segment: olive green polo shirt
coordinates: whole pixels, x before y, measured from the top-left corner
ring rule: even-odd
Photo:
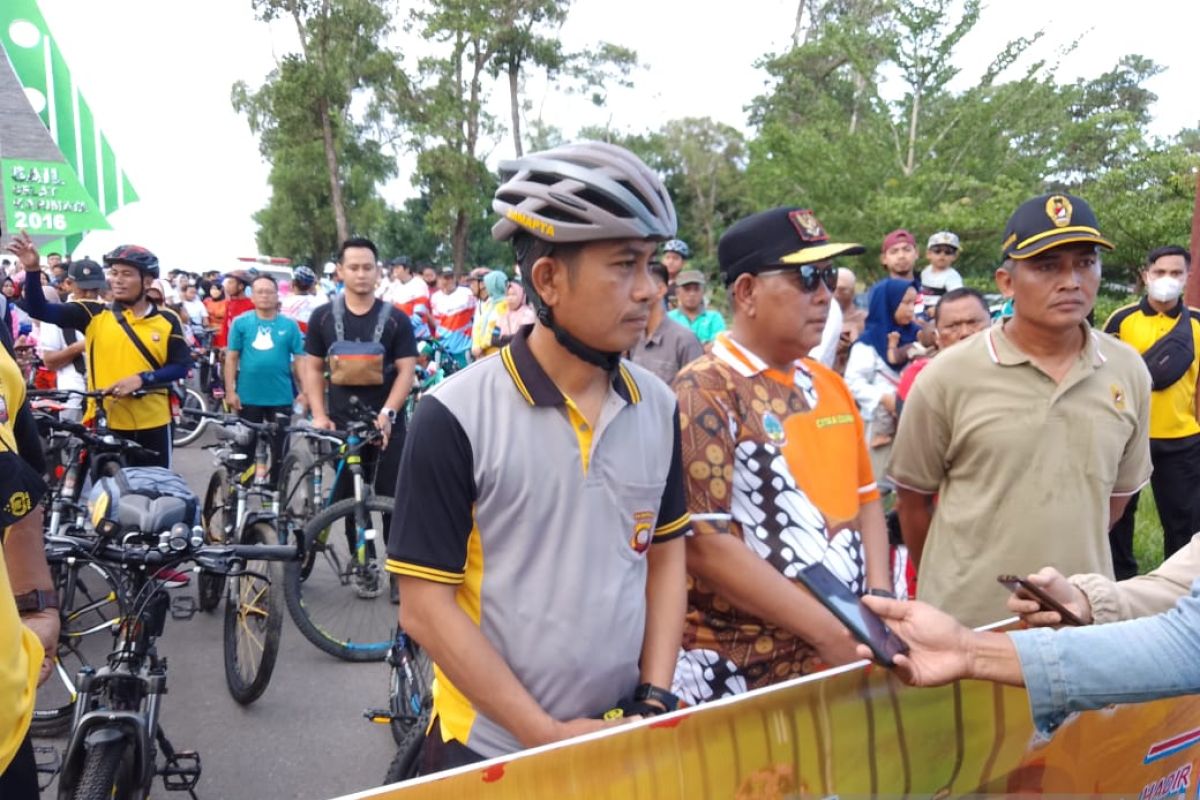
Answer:
[[[1056,384],[1005,336],[1003,321],[938,355],[917,379],[901,414],[888,474],[899,487],[939,496],[917,576],[918,596],[974,627],[1011,616],[1004,605],[1008,592],[995,581],[1000,573],[1027,574],[1048,565],[1067,575],[1081,573],[1113,574],[1107,531],[1109,496],[1134,494],[1148,481],[1151,471],[1149,436],[1150,377],[1142,359],[1127,345],[1084,326],[1085,345],[1066,377]]]

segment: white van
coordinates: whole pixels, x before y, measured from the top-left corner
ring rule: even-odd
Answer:
[[[215,268],[223,275],[238,270],[256,271],[261,274],[268,274],[275,278],[278,284],[280,297],[287,296],[290,292],[293,270],[288,259],[259,256],[255,257],[242,257],[230,263]]]

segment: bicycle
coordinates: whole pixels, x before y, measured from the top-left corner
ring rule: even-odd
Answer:
[[[386,657],[397,612],[387,599],[379,602],[386,579],[375,547],[385,516],[392,514],[394,499],[375,495],[363,472],[361,450],[381,438],[371,412],[352,400],[358,418],[350,423],[347,431],[324,431],[307,428],[295,430],[305,438],[334,445],[336,449],[305,461],[302,448],[294,447],[283,463],[280,476],[282,516],[293,522],[306,521],[298,535],[303,538],[304,559],[287,567],[285,581],[288,610],[303,635],[321,650],[342,659],[352,661],[378,661]],[[333,503],[333,493],[338,480],[347,469],[353,484],[353,496]],[[324,495],[324,474],[326,467],[333,467],[334,478]],[[334,534],[334,527],[342,527],[346,535]]]
[[[158,655],[155,641],[163,633],[168,612],[177,619],[191,618],[196,608],[190,598],[171,599],[155,576],[160,570],[193,561],[203,570],[222,572],[233,579],[258,574],[247,568],[252,562],[290,560],[297,556],[296,546],[253,544],[203,545],[203,531],[187,524],[189,502],[177,497],[152,497],[134,492],[119,496],[119,518],[140,521],[131,527],[106,518],[99,521],[95,540],[61,535],[48,543],[48,554],[54,558],[93,561],[120,571],[128,584],[126,594],[128,612],[121,617],[116,646],[101,669],[86,667],[80,672],[78,697],[59,779],[59,797],[86,800],[105,798],[146,798],[156,775],[162,777],[165,789],[188,791],[192,796],[201,774],[200,756],[193,751],[177,751],[168,740],[160,723],[162,696],[167,692],[167,659]],[[223,643],[227,652],[239,645],[227,624]]]
[[[218,424],[219,443],[206,447],[216,453],[217,468],[211,475],[203,500],[201,519],[205,544],[230,543],[272,545],[280,544],[277,494],[269,479],[269,438],[278,427],[275,423],[254,423],[233,415],[210,412],[190,411]],[[226,679],[231,695],[239,703],[248,704],[260,697],[273,673],[283,622],[283,573],[280,563],[270,563],[262,582],[246,578],[237,579],[227,587],[224,575],[202,572],[197,578],[198,608],[207,612],[215,609],[225,593],[225,627],[236,626],[244,632],[239,647],[225,651]],[[238,448],[255,446],[255,460],[247,466],[248,456]],[[250,501],[259,499],[259,507],[252,510]]]
[[[418,358],[416,368],[416,386],[406,399],[401,413],[406,421],[410,421],[420,399],[431,389],[459,370],[458,362],[448,350],[436,339],[420,339],[418,347]]]
[[[433,671],[432,664],[424,650],[397,625],[386,659],[390,666],[389,679],[389,705],[387,709],[374,709],[364,712],[365,717],[375,723],[388,724],[398,749],[386,772],[385,785],[415,777],[418,757],[432,713],[432,687]]]
[[[172,417],[172,441],[174,446],[183,447],[199,439],[205,429],[207,421],[202,418],[193,424],[193,411],[208,411],[208,406],[203,395],[194,388],[187,386],[182,382],[175,382],[170,387],[170,406]]]

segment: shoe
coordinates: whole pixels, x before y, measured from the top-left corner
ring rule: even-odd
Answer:
[[[395,605],[399,605],[400,600],[398,582],[397,576],[393,574],[389,574],[390,590],[389,595],[391,604]]]
[[[372,599],[379,596],[382,592],[379,575],[378,568],[375,564],[370,564],[366,572],[356,572],[353,576],[353,583],[357,596],[362,599]]]
[[[165,588],[182,588],[190,584],[190,577],[188,574],[164,567],[154,574],[155,579],[159,580]]]

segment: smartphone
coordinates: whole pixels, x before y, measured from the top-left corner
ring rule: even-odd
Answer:
[[[1014,594],[1024,595],[1029,599],[1037,600],[1044,611],[1056,611],[1064,624],[1079,626],[1087,625],[1084,621],[1043,590],[1027,580],[1014,575],[999,575],[996,580]]]
[[[865,606],[858,597],[823,564],[818,563],[807,566],[795,576],[826,608],[846,626],[857,640],[869,647],[878,662],[889,667],[894,665],[894,655],[908,653],[908,646],[886,626],[880,617]]]

